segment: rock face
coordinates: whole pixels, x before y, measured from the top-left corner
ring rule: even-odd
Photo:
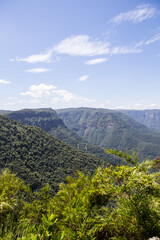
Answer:
[[[156,129],[160,131],[160,110],[123,110],[120,112],[122,112],[133,118],[135,120],[147,126],[148,127]]]

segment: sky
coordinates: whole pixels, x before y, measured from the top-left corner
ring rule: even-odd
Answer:
[[[160,0],[154,0],[66,0],[0,0],[0,110],[18,110],[26,108],[53,108],[88,107],[114,109],[160,109]]]

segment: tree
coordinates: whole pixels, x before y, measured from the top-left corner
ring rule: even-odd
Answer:
[[[17,175],[11,173],[9,170],[4,170],[0,176],[0,237],[6,239],[7,239],[7,235],[11,233],[12,237],[12,239],[16,239],[16,230],[17,228],[20,215],[20,210],[22,209],[24,202],[24,197],[31,194],[30,188],[23,183],[24,182],[15,176]]]
[[[68,177],[67,184],[61,184],[58,194],[53,198],[52,211],[54,213],[53,222],[56,223],[55,232],[64,232],[64,239],[127,239],[134,240],[147,239],[153,236],[160,236],[160,188],[159,184],[160,174],[159,172],[151,172],[151,170],[155,164],[155,161],[149,161],[147,160],[139,164],[136,152],[130,155],[114,150],[107,151],[120,156],[126,160],[129,165],[117,166],[116,168],[110,167],[99,167],[93,176],[85,176],[83,173],[79,172],[75,179]]]

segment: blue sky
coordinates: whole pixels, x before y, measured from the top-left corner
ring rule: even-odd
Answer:
[[[0,0],[0,109],[5,109],[16,110],[26,108],[52,107],[54,109],[72,107],[98,107],[114,109],[120,108],[133,109],[160,109],[160,1],[124,0],[16,0]]]

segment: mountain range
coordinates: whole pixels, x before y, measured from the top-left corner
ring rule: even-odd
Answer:
[[[120,159],[109,154],[106,154],[103,149],[98,146],[94,145],[90,143],[79,135],[73,130],[68,128],[64,123],[62,119],[57,115],[56,111],[50,108],[45,108],[41,109],[25,109],[17,111],[7,112],[3,113],[10,118],[27,125],[40,127],[41,128],[46,132],[55,138],[56,138],[63,142],[68,144],[73,147],[86,153],[93,154],[94,154],[103,159],[109,163],[113,165],[121,164],[121,160]]]
[[[125,113],[117,111],[103,109],[83,108],[54,110],[50,108],[41,108],[39,109],[25,109],[17,111],[0,111],[0,144],[0,169],[9,168],[29,184],[33,190],[39,189],[47,183],[51,185],[53,194],[57,191],[60,182],[65,182],[67,175],[72,175],[78,170],[85,172],[93,172],[99,166],[105,163],[115,165],[123,163],[119,158],[104,153],[105,148],[115,148],[122,151],[136,149],[138,149],[139,160],[142,161],[146,158],[154,158],[160,155],[160,133],[139,123]]]
[[[160,133],[157,132],[139,123],[124,113],[112,110],[87,108],[77,108],[75,109],[61,109],[57,110],[58,115],[62,118],[64,122],[69,128],[73,130],[79,135],[92,144],[97,145],[103,148],[116,148],[119,150],[126,151],[124,150],[138,149],[138,155],[141,162],[144,158],[154,158],[158,155],[160,155]]]
[[[157,130],[160,131],[160,110],[156,109],[151,109],[153,110],[122,110],[120,111],[126,114],[138,122],[145,125],[146,126]]]

